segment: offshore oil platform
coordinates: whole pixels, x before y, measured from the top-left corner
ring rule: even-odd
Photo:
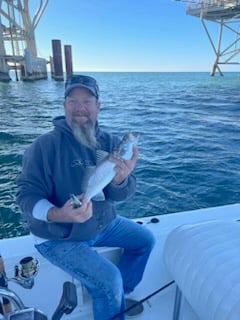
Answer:
[[[53,56],[47,60],[38,56],[36,47],[35,30],[48,4],[48,0],[39,0],[39,5],[35,14],[31,18],[29,7],[29,0],[0,0],[0,81],[11,81],[10,70],[15,70],[16,80],[30,81],[47,78],[47,64],[50,64],[51,75],[54,80],[64,80],[63,72],[61,40],[52,40],[52,50]],[[215,54],[215,58],[210,75],[214,76],[216,71],[223,76],[220,65],[235,65],[240,64],[239,59],[240,47],[239,49],[240,31],[239,25],[240,19],[240,0],[174,0],[187,3],[186,14],[199,18],[203,26]],[[72,53],[70,45],[65,45],[64,48],[66,75],[69,76],[72,72]],[[218,38],[213,33],[210,23],[214,23],[218,25]]]
[[[240,0],[202,0],[198,1],[190,0],[174,0],[188,3],[186,10],[187,15],[190,15],[199,18],[203,26],[215,54],[215,59],[211,71],[211,75],[214,76],[217,70],[221,76],[223,74],[219,65],[236,65],[240,64],[239,59],[240,47],[239,49],[240,31]],[[213,22],[218,24],[218,37],[215,36],[210,24]]]
[[[35,30],[48,4],[48,0],[40,0],[35,14],[31,18],[29,6],[29,0],[0,0],[0,81],[5,82],[11,80],[10,71],[14,70],[16,80],[31,81],[47,78],[47,64],[50,64],[51,75],[53,79],[60,81],[64,80],[62,58],[62,54],[61,41],[57,39],[52,41],[52,50],[53,56],[48,59],[38,57],[35,36]],[[72,72],[72,51],[70,45],[64,45],[66,75],[69,76]]]

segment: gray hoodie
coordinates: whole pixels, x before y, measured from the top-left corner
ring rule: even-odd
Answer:
[[[90,239],[95,236],[108,224],[115,218],[116,214],[114,207],[114,201],[122,201],[128,198],[135,192],[136,184],[135,178],[132,173],[121,185],[115,185],[111,183],[104,189],[105,200],[101,201],[93,201],[93,215],[90,219],[83,223],[63,223],[49,222],[33,218],[32,212],[35,205],[40,199],[46,199],[58,207],[62,207],[69,198],[70,193],[78,195],[84,192],[82,183],[85,178],[85,173],[89,167],[96,166],[96,149],[83,146],[79,144],[74,137],[71,130],[67,124],[64,117],[58,117],[53,120],[55,128],[50,132],[38,137],[26,151],[23,158],[23,165],[22,172],[17,181],[18,188],[17,195],[17,201],[22,211],[26,216],[29,224],[30,230],[36,236],[47,239],[61,239],[84,240]],[[111,153],[118,146],[119,142],[118,138],[100,129],[97,123],[96,130],[97,140],[101,150]]]

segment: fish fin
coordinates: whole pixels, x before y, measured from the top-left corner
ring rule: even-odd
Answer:
[[[96,152],[96,160],[97,164],[101,162],[106,158],[108,157],[109,153],[106,151],[99,149],[97,149]]]
[[[105,196],[102,190],[101,192],[100,192],[93,197],[92,200],[97,201],[104,201],[105,200]]]

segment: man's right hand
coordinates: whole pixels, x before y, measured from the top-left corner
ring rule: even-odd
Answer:
[[[84,198],[85,197],[78,197],[81,199],[82,205],[78,208],[73,208],[70,198],[61,208],[55,207],[50,208],[47,215],[48,221],[56,222],[77,223],[83,223],[92,217],[92,202],[90,201],[87,202]]]

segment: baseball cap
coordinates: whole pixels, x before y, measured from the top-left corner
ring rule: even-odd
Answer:
[[[65,98],[69,95],[70,91],[74,89],[75,88],[84,88],[88,89],[98,100],[99,94],[99,88],[96,80],[92,77],[84,75],[73,75],[67,79],[65,85]]]

